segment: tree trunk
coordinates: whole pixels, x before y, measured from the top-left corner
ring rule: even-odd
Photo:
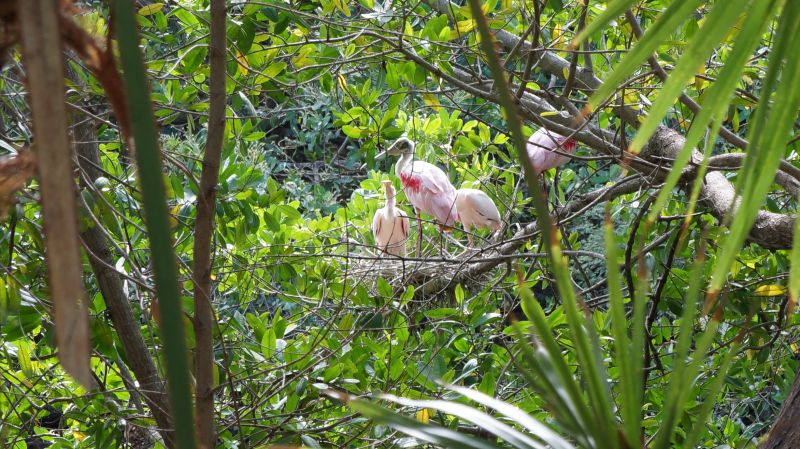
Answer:
[[[170,448],[174,447],[174,433],[169,411],[169,404],[163,380],[159,376],[157,370],[142,336],[137,319],[133,315],[128,298],[124,291],[122,281],[118,273],[114,270],[115,260],[105,235],[97,226],[92,226],[79,234],[89,254],[89,261],[104,300],[110,312],[112,322],[121,342],[127,364],[130,366],[140,386],[140,392],[152,413],[166,446]],[[101,164],[96,143],[97,136],[95,125],[91,120],[83,121],[79,114],[73,114],[75,145],[79,165],[86,175],[87,181],[93,182],[102,175]]]
[[[214,447],[216,442],[214,419],[214,386],[213,382],[214,362],[213,334],[214,314],[212,303],[211,264],[211,245],[214,228],[215,203],[225,126],[226,97],[225,92],[226,69],[225,65],[226,45],[226,10],[224,0],[211,0],[211,38],[209,55],[210,65],[210,84],[209,89],[210,105],[207,137],[197,203],[197,214],[193,255],[194,303],[194,326],[196,346],[196,413],[198,440],[201,448],[210,449]]]
[[[800,448],[800,427],[798,424],[800,421],[800,371],[796,376],[790,392],[783,404],[777,419],[773,425],[766,438],[759,446],[759,449],[793,449]]]
[[[19,24],[21,32],[21,49],[29,92],[29,99],[35,138],[34,150],[37,157],[45,240],[45,249],[50,294],[52,302],[58,358],[63,368],[86,388],[91,388],[94,382],[90,366],[90,349],[88,306],[84,289],[77,220],[75,194],[67,126],[66,108],[64,98],[63,61],[59,31],[59,4],[50,0],[19,0],[18,5]]]

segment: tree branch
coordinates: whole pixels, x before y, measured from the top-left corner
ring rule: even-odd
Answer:
[[[576,132],[572,131],[576,124],[576,118],[561,114],[551,115],[557,109],[545,100],[527,92],[520,99],[520,112],[529,120],[561,134],[568,135],[598,151],[617,157],[622,155],[621,149],[616,145],[618,138],[606,130],[602,130],[591,124],[583,124],[583,129]],[[656,183],[665,176],[668,167],[662,167],[664,160],[675,159],[686,139],[679,132],[662,127],[654,135],[641,155],[641,159],[632,161],[631,168],[652,177]],[[769,249],[786,249],[791,247],[795,217],[761,210],[750,234],[750,241]],[[454,67],[452,76],[403,48],[396,48],[409,58],[451,84],[479,97],[499,104],[499,100],[492,90],[492,83],[484,78],[479,78],[463,70]],[[736,189],[721,172],[710,172],[705,177],[700,194],[701,201],[716,218],[721,220],[733,204]],[[540,50],[540,68],[560,78],[569,67],[569,62],[548,51]],[[593,74],[578,67],[575,72],[576,87],[590,90],[602,83]],[[519,38],[510,33],[500,30],[495,33],[496,40],[508,50],[519,43]],[[616,110],[627,123],[638,123],[638,114],[629,107]],[[432,3],[437,9],[447,1],[441,0]],[[702,160],[702,155],[695,150],[693,160]],[[794,174],[797,169],[785,167]],[[546,119],[541,116],[542,112],[548,112]],[[528,42],[521,45],[530,47]],[[781,166],[792,166],[787,163]]]
[[[61,366],[86,388],[91,388],[94,382],[91,373],[88,304],[83,285],[75,194],[68,136],[66,109],[64,98],[63,65],[59,23],[60,5],[50,0],[19,0],[18,8],[23,60],[30,92],[30,104],[36,141],[34,148],[38,159],[38,178],[40,185],[49,284],[54,316],[56,340]]]
[[[89,262],[110,315],[112,322],[120,340],[126,361],[130,366],[139,384],[140,391],[153,415],[162,437],[168,447],[174,447],[174,438],[169,410],[169,404],[164,383],[160,377],[143,338],[137,320],[134,316],[119,273],[112,268],[115,264],[115,257],[103,232],[96,226],[92,226],[81,232],[80,236],[87,250]],[[81,121],[73,114],[73,121],[80,124],[75,127],[75,144],[79,167],[86,173],[86,182],[95,182],[103,173],[97,168],[101,166],[96,145],[97,137],[94,121],[89,120]]]
[[[741,149],[745,149],[748,143],[746,140],[735,134],[722,125],[719,130],[719,135],[724,139],[733,145]],[[658,62],[655,56],[651,55],[648,59],[648,63],[661,81],[665,81],[668,75]],[[643,32],[638,22],[632,12],[629,9],[625,14],[627,19],[631,26],[633,32],[637,39],[641,37]],[[700,105],[684,93],[681,93],[678,99],[696,115],[700,110]]]
[[[214,221],[216,194],[225,127],[226,95],[225,91],[226,73],[225,63],[226,49],[226,9],[224,0],[211,0],[211,40],[209,50],[210,68],[211,72],[209,90],[210,102],[208,132],[198,195],[193,256],[194,304],[195,311],[194,324],[196,343],[196,408],[198,440],[201,448],[210,449],[215,448],[214,401],[213,377],[214,367],[213,333],[214,315],[212,300],[213,296],[211,278],[211,243],[214,231]]]

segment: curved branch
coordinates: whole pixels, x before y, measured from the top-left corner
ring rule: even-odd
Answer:
[[[765,211],[760,211],[750,234],[749,240],[767,249],[787,249],[791,247],[794,230],[795,216]],[[721,172],[713,171],[706,174],[700,193],[700,200],[718,220],[722,220],[734,204],[736,195],[734,186]],[[653,136],[641,154],[644,158],[659,158],[674,159],[685,143],[685,137],[673,129],[661,127]],[[693,154],[693,159],[701,159],[702,155],[696,149]],[[691,179],[684,177],[682,181],[686,187],[691,183]]]
[[[571,132],[577,121],[572,117],[561,115],[548,115],[546,119],[541,116],[542,112],[552,113],[557,110],[549,102],[533,94],[527,93],[520,100],[522,113],[526,118],[558,133],[571,136],[592,148],[613,156],[621,156],[623,151],[614,144],[618,141],[613,134],[590,124],[584,124],[582,130]],[[634,160],[630,165],[634,169],[659,181],[667,172],[661,167],[665,159],[675,159],[686,139],[676,131],[662,127],[653,136],[640,156],[644,160]],[[791,247],[794,228],[795,216],[765,211],[760,211],[750,234],[750,240],[768,249],[786,249]],[[718,220],[722,220],[734,202],[735,188],[722,173],[713,171],[706,174],[701,191],[701,201]],[[453,76],[446,75],[444,79],[454,85],[468,85],[468,92],[490,101],[498,102],[491,88],[491,82],[485,79],[479,79],[465,71],[453,68]],[[549,51],[539,49],[539,66],[545,71],[562,78],[570,63]],[[602,82],[590,72],[579,67],[575,72],[576,87],[591,90]],[[518,37],[500,29],[495,35],[499,44],[508,50],[521,43]],[[627,123],[638,123],[638,114],[628,107],[617,111]],[[781,169],[793,177],[800,179],[800,170],[785,161]],[[778,181],[782,184],[796,184],[778,174]],[[448,3],[444,0],[433,2],[433,7],[437,9]],[[695,150],[692,159],[701,160],[703,156]],[[529,43],[522,42],[523,50],[532,50]],[[457,83],[452,83],[451,78],[456,78]],[[790,192],[795,190],[790,186]]]

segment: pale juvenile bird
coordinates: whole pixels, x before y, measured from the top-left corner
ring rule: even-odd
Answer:
[[[444,230],[451,228],[458,218],[458,213],[455,207],[455,188],[450,182],[447,176],[441,169],[434,165],[423,161],[413,160],[416,143],[402,136],[385,151],[376,155],[376,159],[389,155],[401,155],[395,166],[395,171],[403,186],[405,195],[414,208],[418,227],[418,237],[416,245],[416,255],[421,255],[422,229],[420,215],[420,210],[434,217]]]
[[[464,230],[467,234],[470,246],[473,246],[473,240],[470,228],[483,228],[495,231],[499,230],[502,224],[500,214],[497,207],[491,198],[481,190],[466,188],[456,190],[456,204],[459,220],[462,223]]]
[[[383,184],[385,191],[386,203],[384,207],[377,210],[374,216],[372,224],[372,231],[376,242],[382,253],[386,253],[398,256],[406,256],[406,244],[409,234],[409,219],[406,213],[402,210],[396,207],[396,192],[390,180],[384,180]]]
[[[532,134],[527,143],[527,151],[529,159],[533,167],[535,175],[539,176],[545,171],[565,164],[571,160],[570,156],[557,153],[552,150],[557,150],[563,153],[574,154],[577,147],[577,143],[574,139],[568,138],[549,130],[541,128]]]

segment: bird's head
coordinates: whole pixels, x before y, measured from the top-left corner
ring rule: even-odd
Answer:
[[[378,159],[387,155],[391,155],[396,156],[406,154],[413,154],[415,149],[415,143],[406,137],[401,137],[396,141],[389,146],[385,151],[375,156],[375,158]]]
[[[391,180],[383,180],[382,183],[387,196],[388,197],[393,197],[395,192],[395,190],[393,184]]]

